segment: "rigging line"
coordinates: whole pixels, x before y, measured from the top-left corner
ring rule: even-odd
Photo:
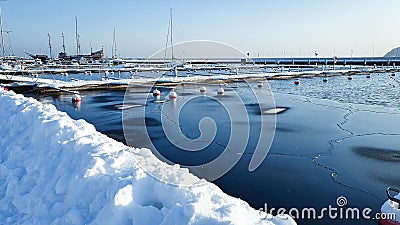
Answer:
[[[167,52],[169,38],[170,28],[171,23],[169,19],[168,28],[166,42],[165,46],[164,55],[164,63],[165,63]]]
[[[4,41],[3,24],[2,17],[2,12],[0,7],[0,31],[1,39],[2,51],[3,57],[5,56],[5,52]]]
[[[171,29],[170,27],[171,37],[171,44],[170,42],[171,48],[171,61],[175,60],[174,59],[173,43],[173,26],[172,28],[173,24],[172,9],[171,7],[170,10],[170,25]]]

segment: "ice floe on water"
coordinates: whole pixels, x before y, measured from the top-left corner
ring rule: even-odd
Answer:
[[[73,120],[66,113],[58,111],[53,105],[43,104],[31,98],[26,98],[12,92],[0,91],[0,114],[3,122],[0,128],[0,224],[296,224],[290,217],[279,216],[262,219],[257,210],[251,208],[246,202],[223,193],[216,185],[199,179],[177,165],[170,166],[158,160],[149,150],[128,147],[96,131],[94,126],[82,120]],[[163,175],[165,181],[175,183],[192,181],[196,184],[191,186],[172,185],[157,180],[143,171],[139,165],[151,165],[151,173]]]

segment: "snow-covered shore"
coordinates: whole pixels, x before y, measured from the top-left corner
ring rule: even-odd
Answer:
[[[0,114],[2,122],[0,128],[0,224],[174,224],[296,224],[293,220],[286,216],[261,219],[257,210],[253,209],[245,202],[224,193],[215,185],[199,179],[177,165],[170,166],[158,160],[149,150],[128,147],[96,131],[94,126],[82,120],[73,120],[66,113],[58,111],[53,105],[45,105],[31,98],[26,98],[11,92],[0,90]],[[143,171],[138,164],[145,163],[153,166],[153,173],[162,173],[166,180],[176,181],[189,179],[198,183],[190,187],[171,185],[157,180]]]

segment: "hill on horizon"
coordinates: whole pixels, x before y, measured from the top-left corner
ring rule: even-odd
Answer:
[[[395,47],[397,48],[394,48],[384,55],[384,57],[400,57],[400,47]]]

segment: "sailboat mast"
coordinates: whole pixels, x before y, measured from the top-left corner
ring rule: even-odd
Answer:
[[[62,31],[62,40],[63,46],[62,44],[63,52],[64,54],[66,52],[65,47],[65,43],[64,34]]]
[[[2,53],[3,57],[5,56],[5,52],[4,39],[4,35],[2,23],[2,12],[0,7],[0,29],[1,37]]]
[[[114,50],[115,58],[118,58],[117,51],[116,36],[115,31],[115,27],[114,29]]]
[[[78,23],[77,18],[75,15],[75,20],[76,36],[76,41],[77,47],[76,45],[77,49],[77,55],[81,54],[80,53],[80,47],[79,38],[78,27]]]
[[[51,38],[50,33],[48,33],[48,40],[49,50],[50,58],[52,58],[52,53]]]
[[[173,43],[173,28],[172,24],[173,26],[172,13],[172,8],[170,8],[170,28],[171,36],[170,34],[171,40],[170,38],[171,50],[171,58],[173,59],[171,59],[173,62],[174,58]]]
[[[112,50],[112,56],[113,60],[115,58],[117,58],[117,53],[116,40],[115,27],[113,31],[113,35]]]
[[[114,37],[113,40],[111,48],[112,54],[111,52],[111,57],[113,60],[114,56]],[[114,31],[115,33],[115,29],[114,27]],[[114,34],[114,33],[113,32],[113,34]]]

